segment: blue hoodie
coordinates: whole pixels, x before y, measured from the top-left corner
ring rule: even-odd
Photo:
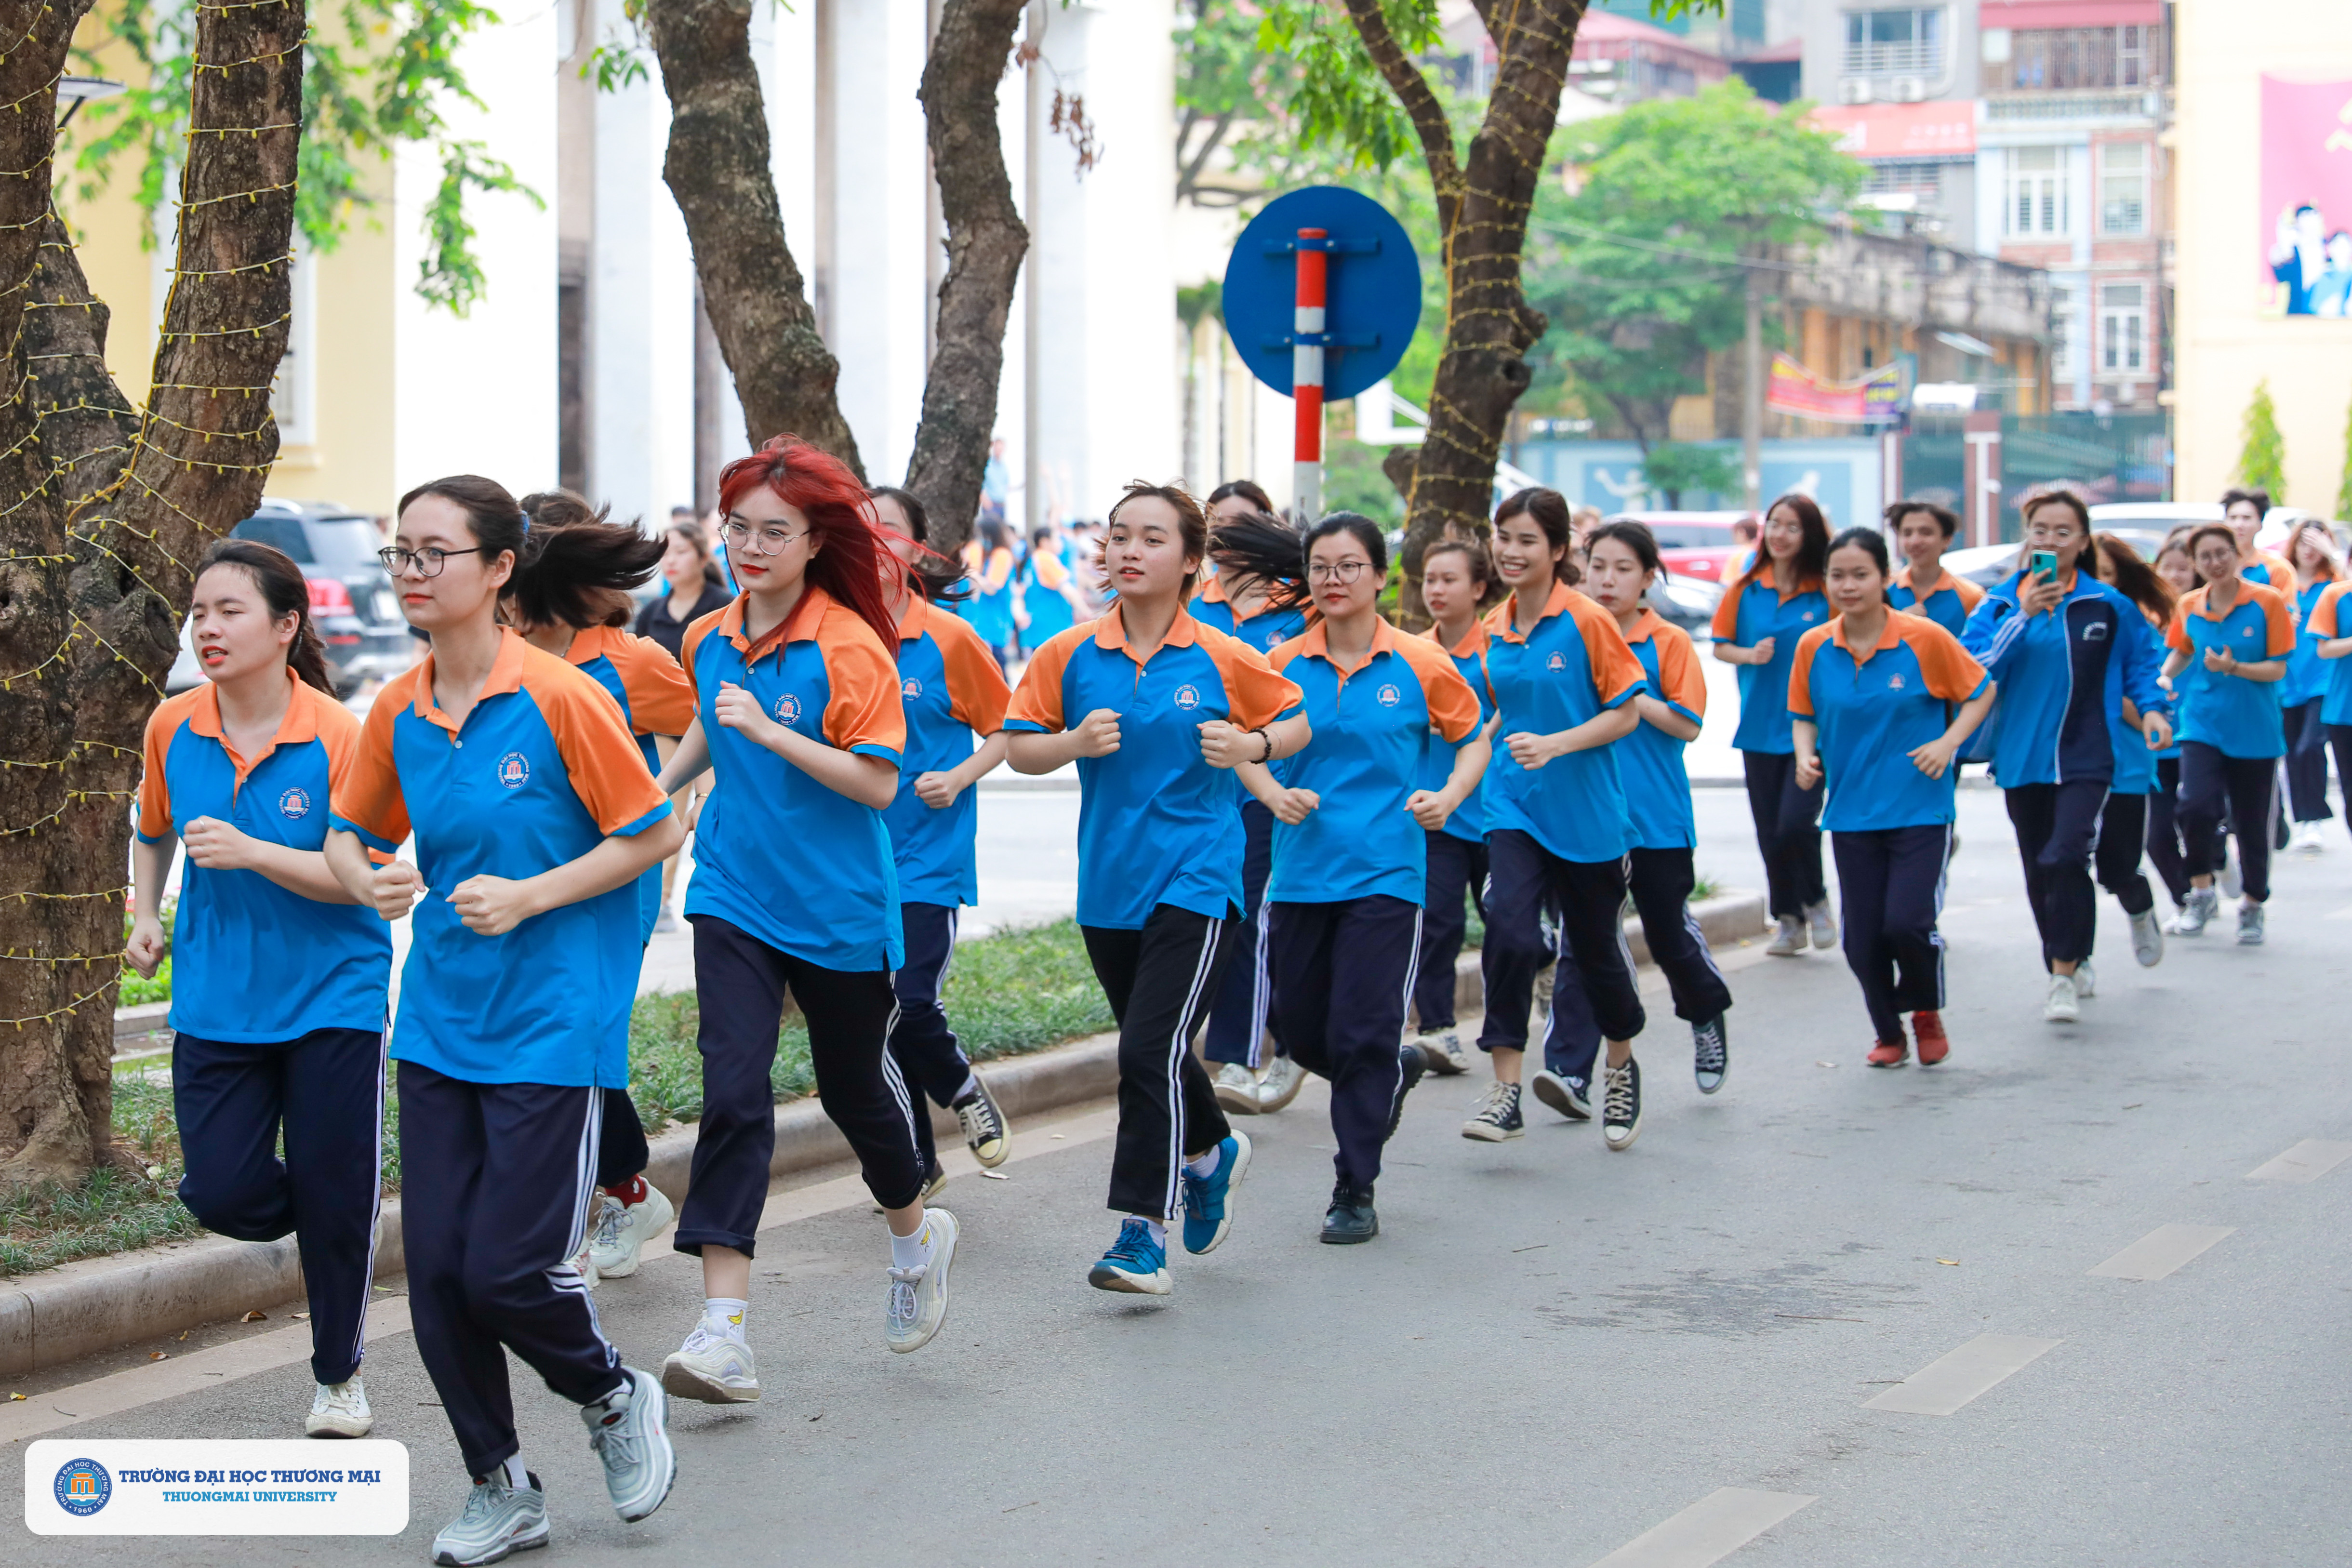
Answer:
[[[1988,725],[1993,733],[1987,750],[1996,779],[2004,788],[2087,780],[2111,784],[2116,776],[2121,704],[2126,698],[2144,714],[2161,712],[2171,722],[2172,698],[2158,682],[2163,659],[2156,634],[2134,603],[2085,571],[2077,571],[2074,588],[2051,615],[2021,615],[2018,598],[2024,574],[2015,574],[1989,593],[1967,621],[1961,641],[1999,684],[2000,696]]]

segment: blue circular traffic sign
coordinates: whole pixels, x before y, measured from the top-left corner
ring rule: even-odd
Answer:
[[[1325,399],[1328,402],[1351,397],[1385,377],[1401,360],[1415,331],[1423,305],[1419,261],[1400,222],[1372,199],[1345,187],[1318,186],[1292,191],[1274,200],[1249,224],[1233,247],[1222,290],[1226,331],[1253,375],[1277,392],[1291,395],[1297,278],[1296,246],[1299,228],[1321,228],[1329,235],[1326,302]]]

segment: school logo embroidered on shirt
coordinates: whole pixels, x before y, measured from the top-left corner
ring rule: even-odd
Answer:
[[[500,758],[497,765],[497,779],[501,785],[509,790],[520,789],[529,782],[530,772],[529,758],[518,750],[507,753]]]
[[[1557,672],[1566,670],[1567,663],[1562,653],[1556,650],[1549,655],[1546,665],[1549,670]]]
[[[1392,708],[1398,705],[1401,700],[1401,694],[1397,687],[1391,684],[1384,684],[1376,691],[1376,700],[1381,706]]]
[[[1178,708],[1189,710],[1198,707],[1201,700],[1199,692],[1192,685],[1185,684],[1179,687],[1174,692],[1172,700]]]
[[[1906,689],[1906,679],[1902,674],[1897,673],[1891,676],[1888,682],[1889,689],[1898,690]]]
[[[919,678],[908,677],[902,681],[902,698],[908,700],[919,700],[922,695],[922,686]]]
[[[796,723],[802,712],[801,701],[795,693],[785,693],[777,700],[774,710],[775,718],[783,724],[790,725]]]
[[[310,801],[306,791],[299,787],[289,787],[284,791],[278,798],[278,805],[282,815],[289,819],[299,819],[306,816],[310,808]]]

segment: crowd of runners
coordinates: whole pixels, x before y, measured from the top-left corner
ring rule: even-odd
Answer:
[[[884,1342],[913,1352],[941,1327],[960,1240],[926,1101],[951,1110],[982,1167],[1003,1163],[1013,1133],[941,1006],[960,908],[976,902],[977,782],[995,767],[1078,775],[1076,923],[1119,1028],[1110,1241],[1086,1278],[1106,1291],[1169,1294],[1171,1236],[1195,1256],[1226,1240],[1253,1149],[1237,1120],[1280,1111],[1309,1073],[1328,1080],[1336,1166],[1321,1240],[1372,1239],[1383,1149],[1423,1075],[1492,1071],[1465,1138],[1521,1137],[1524,1091],[1626,1151],[1642,1132],[1645,1010],[1624,928],[1630,907],[1690,1040],[1696,1089],[1716,1094],[1730,1073],[1729,992],[1690,910],[1696,833],[1683,752],[1707,718],[1700,651],[1644,600],[1664,568],[1650,530],[1631,521],[1580,528],[1562,496],[1538,488],[1504,500],[1486,537],[1441,540],[1418,563],[1430,630],[1408,634],[1381,614],[1392,561],[1382,527],[1350,511],[1288,522],[1257,487],[1129,486],[1109,510],[1097,563],[1108,607],[1042,638],[1011,686],[997,637],[955,611],[1003,563],[941,558],[919,501],[783,437],[723,472],[717,528],[738,593],[724,597],[699,543],[671,589],[702,612],[631,634],[632,595],[678,548],[559,492],[522,498],[475,475],[435,480],[402,498],[384,562],[429,654],[356,718],[333,698],[299,567],[263,543],[226,540],[204,558],[189,616],[205,683],[154,713],[139,807],[132,962],[151,972],[168,948],[157,913],[176,845],[186,852],[174,931],[173,1073],[189,1209],[226,1236],[299,1238],[314,1331],[312,1436],[362,1436],[373,1424],[360,1372],[377,1217],[386,1057],[397,1060],[409,1310],[473,1489],[434,1558],[475,1565],[547,1542],[545,1492],[519,1451],[506,1352],[580,1409],[621,1519],[650,1515],[675,1479],[667,1399],[757,1400],[751,1273],[774,1142],[771,1073],[787,996],[803,1016],[820,1103],[854,1150],[887,1237]],[[2261,942],[2283,770],[2301,824],[2326,816],[2325,742],[2352,748],[2352,647],[2334,539],[2313,524],[2275,557],[2252,548],[2265,498],[2232,495],[2226,522],[2185,529],[2147,563],[2063,490],[2031,501],[2017,567],[1988,591],[1943,571],[1952,515],[1921,501],[1842,533],[1801,494],[1767,508],[1754,555],[1727,574],[1710,652],[1739,668],[1737,732],[1780,956],[1843,944],[1881,1068],[1948,1059],[1940,912],[1962,763],[1988,763],[2005,797],[2044,955],[2044,1017],[2071,1023],[2090,996],[2099,889],[2122,903],[2140,964],[2212,922],[2231,889],[2239,942]],[[688,891],[705,1092],[689,1184],[679,1207],[645,1180],[648,1144],[627,1091],[629,1009],[689,805],[698,840]],[[706,1302],[656,1374],[625,1364],[590,1294],[674,1223],[674,1249],[699,1256]],[[1474,1041],[1454,1018],[1455,971],[1471,908],[1483,921],[1484,1016]],[[414,934],[389,1034],[390,922],[406,916]],[[2145,861],[2177,907],[2160,922]]]

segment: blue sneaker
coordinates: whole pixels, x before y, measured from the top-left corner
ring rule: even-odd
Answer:
[[[1113,1246],[1089,1271],[1088,1283],[1097,1289],[1115,1292],[1167,1295],[1171,1289],[1164,1247],[1153,1241],[1145,1220],[1132,1216],[1125,1221]]]
[[[1217,1146],[1218,1164],[1212,1175],[1199,1178],[1187,1170],[1182,1176],[1184,1247],[1195,1255],[1210,1253],[1225,1238],[1231,1225],[1231,1194],[1240,1184],[1251,1161],[1252,1145],[1246,1134],[1234,1130]]]

